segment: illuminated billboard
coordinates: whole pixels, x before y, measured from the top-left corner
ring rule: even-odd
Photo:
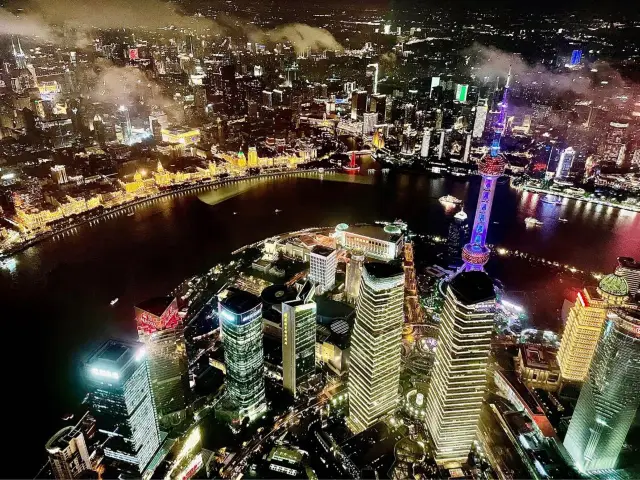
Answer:
[[[139,52],[138,48],[130,48],[129,51],[129,59],[133,61],[134,60],[138,60],[139,58]]]

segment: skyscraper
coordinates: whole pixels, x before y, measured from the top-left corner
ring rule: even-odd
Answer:
[[[134,465],[138,472],[142,473],[159,447],[160,441],[157,419],[152,394],[150,379],[143,344],[111,340],[106,342],[91,355],[86,363],[87,382],[89,389],[89,403],[91,413],[96,420],[99,430],[109,437],[104,445],[105,457]]]
[[[493,199],[498,178],[503,174],[506,166],[506,161],[500,151],[500,141],[505,127],[507,103],[511,75],[509,71],[497,120],[493,126],[493,138],[489,152],[478,163],[478,171],[482,177],[477,206],[476,213],[469,243],[464,246],[462,253],[462,257],[465,264],[463,268],[467,271],[482,270],[490,258],[490,251],[486,246],[486,239],[488,231]]]
[[[349,263],[346,270],[345,289],[346,300],[351,303],[355,303],[359,294],[363,266],[365,259],[364,251],[360,249],[355,249],[351,251]]]
[[[239,417],[248,417],[252,420],[266,410],[265,395],[264,374],[263,334],[262,329],[262,305],[259,298],[252,294],[238,289],[229,289],[229,294],[219,302],[219,312],[226,370],[226,386],[229,399],[238,413]]]
[[[624,305],[628,299],[628,286],[626,281],[622,276],[611,274],[604,277],[597,288],[587,287],[577,295],[577,299],[568,316],[557,357],[563,381],[576,382],[581,382],[585,381],[594,354],[606,319],[608,308]]]
[[[167,415],[184,411],[187,405],[189,393],[188,364],[182,322],[178,314],[177,300],[172,297],[157,297],[145,301],[135,306],[135,316],[139,339],[145,346],[155,406],[160,422]]]
[[[456,262],[460,263],[460,257],[464,243],[469,236],[469,227],[467,219],[468,217],[466,213],[462,210],[455,214],[450,224],[447,239],[447,250],[450,262]]]
[[[438,159],[441,159],[443,155],[444,151],[445,131],[446,130],[441,130],[440,134],[440,138],[438,148]]]
[[[468,84],[456,84],[455,96],[455,100],[462,103],[466,102],[468,90]]]
[[[575,150],[571,147],[567,147],[561,154],[556,170],[555,175],[556,178],[566,178],[569,174],[576,154]]]
[[[313,299],[313,287],[309,281],[301,287],[296,299],[282,302],[282,341],[283,363],[283,387],[296,396],[300,386],[310,379],[314,372],[315,368],[316,313],[316,305]]]
[[[420,157],[425,158],[429,156],[430,143],[431,137],[431,129],[429,128],[425,128],[423,134],[421,146]]]
[[[586,381],[583,386],[564,441],[565,446],[579,469],[584,472],[599,470],[612,469],[616,467],[617,459],[640,404],[640,309],[636,307],[615,310],[614,314],[607,321],[601,337]]]
[[[426,404],[426,424],[435,445],[435,460],[439,463],[450,461],[465,461],[475,438],[486,382],[487,370],[494,319],[495,303],[495,293],[493,284],[487,274],[481,271],[461,272],[454,277],[447,289],[441,322],[439,341]]]
[[[378,121],[378,114],[374,112],[364,112],[363,115],[363,135],[371,135],[373,132]]]
[[[314,246],[310,254],[310,272],[309,277],[317,286],[317,293],[321,294],[331,289],[335,283],[335,279],[337,263],[337,254],[335,249],[329,247],[319,246]]]
[[[618,257],[618,266],[614,272],[618,275],[624,277],[627,282],[629,290],[629,295],[630,299],[634,299],[637,296],[640,285],[640,263],[630,257]]]
[[[75,478],[81,473],[87,470],[91,470],[91,463],[82,431],[78,427],[68,426],[62,429],[49,439],[45,447],[48,453],[50,463],[55,479],[65,480]]]
[[[472,134],[474,138],[478,138],[482,137],[485,127],[488,109],[487,99],[479,99],[478,104],[476,107],[476,111],[473,128]]]
[[[356,314],[356,319],[351,340],[351,349],[348,387],[349,399],[349,416],[346,423],[353,432],[358,433],[370,427],[396,407],[398,400],[401,354],[401,340],[403,319],[404,271],[398,266],[381,263],[366,263],[363,268]]]
[[[367,91],[362,90],[360,91],[353,91],[351,99],[351,119],[356,120],[363,115],[366,110],[367,104]]]

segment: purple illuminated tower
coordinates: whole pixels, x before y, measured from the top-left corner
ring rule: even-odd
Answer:
[[[510,87],[511,71],[509,70],[498,117],[493,127],[493,137],[489,152],[478,162],[478,169],[482,178],[475,218],[470,240],[463,248],[462,257],[464,264],[461,270],[466,271],[483,270],[484,265],[489,261],[490,251],[486,246],[486,238],[488,231],[490,216],[495,189],[498,178],[504,173],[506,161],[500,151],[500,140],[505,128],[508,91]]]

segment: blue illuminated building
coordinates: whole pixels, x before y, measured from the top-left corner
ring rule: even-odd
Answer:
[[[239,417],[248,417],[253,420],[266,410],[264,375],[263,337],[262,326],[262,304],[259,298],[252,294],[238,289],[229,289],[229,294],[219,302],[219,315],[222,334],[226,372],[226,388],[228,397]]]
[[[581,49],[577,49],[572,51],[571,59],[570,64],[573,65],[577,65],[581,63],[582,55],[582,51]]]
[[[489,152],[478,162],[478,170],[482,177],[476,212],[470,240],[464,247],[462,253],[463,265],[462,270],[469,271],[482,270],[489,258],[491,252],[486,245],[486,239],[488,231],[493,199],[498,178],[504,173],[506,162],[500,151],[500,140],[505,128],[508,93],[510,86],[511,72],[509,71],[500,107],[500,112],[493,128],[494,133]]]

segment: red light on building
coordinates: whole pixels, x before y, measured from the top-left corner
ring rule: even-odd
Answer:
[[[577,297],[578,300],[584,308],[589,306],[588,302],[584,296],[583,292],[578,292]]]
[[[177,305],[177,299],[169,297],[161,297],[145,301],[135,307],[135,315],[136,323],[139,334],[150,334],[162,330],[175,328],[181,321]]]

